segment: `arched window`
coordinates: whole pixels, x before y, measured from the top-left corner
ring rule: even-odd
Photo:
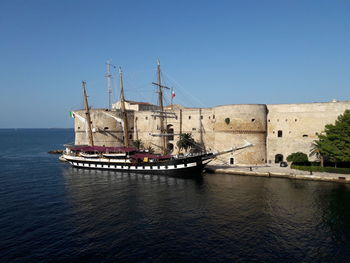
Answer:
[[[168,124],[167,127],[167,133],[170,134],[174,134],[173,124],[172,126],[172,124]],[[170,140],[174,140],[174,136],[173,135],[169,135],[171,136],[168,136],[169,141]]]
[[[276,154],[275,157],[275,163],[279,163],[283,161],[283,155],[281,154]]]

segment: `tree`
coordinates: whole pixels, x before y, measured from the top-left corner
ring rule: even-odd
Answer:
[[[320,161],[321,168],[322,167],[324,167],[324,163],[325,157],[323,152],[321,152],[321,148],[318,141],[314,141],[311,145],[311,148],[309,156],[312,157],[314,156],[316,159]]]
[[[148,146],[147,149],[146,149],[148,153],[153,154],[154,154],[155,150],[152,146]]]
[[[321,155],[325,157],[331,161],[335,163],[340,162],[350,162],[350,110],[346,110],[343,114],[338,117],[334,125],[332,124],[326,125],[323,133],[318,136],[318,140],[315,141],[315,143],[319,149]]]
[[[132,142],[134,147],[135,147],[139,150],[143,148],[144,147],[143,144],[142,140],[140,139],[136,140],[135,140]]]
[[[287,158],[287,161],[290,162],[297,163],[308,162],[308,157],[305,153],[299,152],[298,152],[290,154]]]
[[[179,150],[184,149],[186,151],[191,148],[195,147],[196,143],[192,136],[192,134],[188,133],[183,133],[179,135],[181,136],[180,137],[177,143],[177,148],[178,146]]]

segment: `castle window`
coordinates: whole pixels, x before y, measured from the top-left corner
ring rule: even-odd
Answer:
[[[225,123],[228,125],[230,122],[230,118],[225,118]]]
[[[191,119],[191,116],[188,116],[188,119]]]
[[[316,131],[315,135],[319,135],[318,131],[317,133]]]
[[[306,134],[304,134],[303,137],[308,137],[308,135]]]
[[[233,165],[234,163],[234,158],[230,158],[230,165]]]
[[[215,115],[213,115],[213,119],[215,119]]]
[[[192,131],[195,131],[196,129],[197,128],[192,128]]]
[[[132,139],[132,134],[130,134],[129,137],[129,139]]]
[[[270,119],[267,121],[270,122]]]
[[[137,122],[138,118],[138,117],[136,117],[135,119]]]
[[[282,133],[283,135],[282,131],[283,130],[278,130],[278,137],[282,137]]]
[[[79,131],[80,127],[78,127],[78,129]]]
[[[255,122],[255,121],[254,117],[252,120],[251,118],[251,122]]]
[[[156,120],[156,116],[154,116],[154,120]]]
[[[297,119],[295,119],[295,122],[297,122]]]
[[[212,117],[209,116],[208,118],[210,119]]]
[[[108,127],[104,127],[104,130],[108,130],[110,128]]]
[[[203,119],[203,116],[201,114],[200,118]]]

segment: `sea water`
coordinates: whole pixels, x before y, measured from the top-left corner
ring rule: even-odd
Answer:
[[[335,183],[213,174],[205,174],[201,179],[185,179],[162,176],[133,174],[94,170],[76,169],[58,161],[58,155],[48,155],[46,151],[63,148],[64,143],[74,142],[73,129],[7,129],[0,132],[0,262],[218,262],[350,262],[350,185]]]

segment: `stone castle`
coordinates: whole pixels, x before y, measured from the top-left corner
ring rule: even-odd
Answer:
[[[339,115],[344,113],[345,109],[350,109],[350,101],[338,101],[334,100],[330,102],[297,104],[273,104],[269,105],[261,104],[226,105],[209,108],[187,108],[180,105],[169,106],[165,109],[171,113],[167,119],[167,132],[174,135],[168,137],[168,149],[174,153],[179,153],[176,144],[180,133],[190,133],[197,142],[204,146],[207,151],[220,151],[245,144],[245,140],[252,142],[254,146],[236,152],[227,154],[214,161],[215,164],[236,165],[257,165],[278,163],[285,160],[288,155],[294,152],[303,152],[309,154],[312,142],[317,139],[317,135],[323,131],[326,124],[333,124]],[[159,150],[160,136],[151,136],[160,132],[159,119],[156,115],[158,107],[149,103],[127,101],[126,106],[128,118],[129,140],[141,140],[145,147],[152,147],[155,151]],[[117,102],[110,111],[105,109],[95,109],[91,110],[93,133],[95,145],[120,146],[123,142],[123,132],[120,120],[120,103]],[[73,112],[76,114],[74,126],[75,130],[75,145],[88,145],[84,109]]]

